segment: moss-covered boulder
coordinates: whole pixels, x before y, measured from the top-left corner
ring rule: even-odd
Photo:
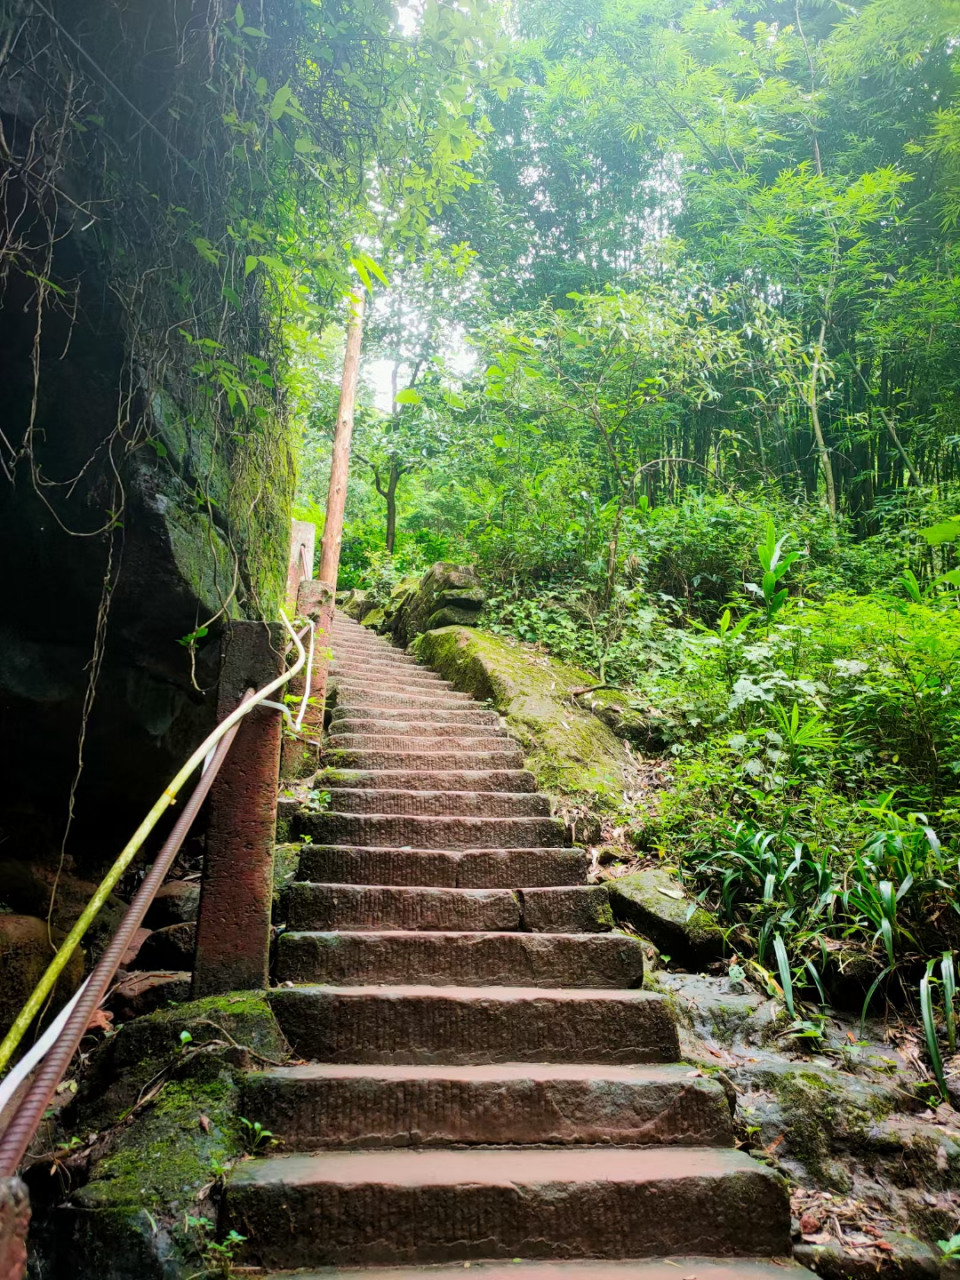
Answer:
[[[581,796],[590,807],[600,810],[615,807],[630,784],[633,768],[629,755],[611,731],[591,714],[574,705],[572,691],[592,682],[590,674],[551,658],[515,640],[461,627],[448,627],[423,633],[414,645],[417,655],[458,689],[466,691],[500,711],[526,751],[528,768],[533,771],[541,788],[552,793]]]
[[[71,1184],[67,1199],[44,1205],[51,1181],[44,1166],[31,1186],[35,1213],[33,1236],[41,1274],[83,1280],[175,1280],[206,1273],[204,1250],[215,1238],[215,1208],[210,1198],[229,1163],[243,1155],[245,1129],[240,1116],[240,1083],[245,1070],[284,1059],[286,1045],[263,993],[236,993],[189,1003],[144,1017],[127,1025],[101,1046],[63,1123],[89,1147],[70,1170]]]
[[[651,706],[640,701],[639,695],[616,689],[589,689],[577,696],[578,704],[595,715],[613,731],[618,738],[625,739],[645,752],[663,752],[676,738],[671,720]]]
[[[425,631],[451,625],[474,626],[478,623],[486,595],[473,568],[437,561],[406,595],[391,622],[390,629],[399,644],[406,646]]]
[[[609,884],[611,904],[615,918],[631,925],[679,964],[696,968],[721,957],[723,949],[723,934],[713,915],[698,906],[690,915],[691,901],[679,886],[677,880],[664,869],[650,868],[612,880]]]
[[[356,588],[344,593],[344,597],[341,601],[338,593],[337,607],[339,611],[356,620],[360,621],[374,607],[374,603],[369,597],[369,592]]]

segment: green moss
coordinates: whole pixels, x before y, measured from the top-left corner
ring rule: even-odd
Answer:
[[[301,845],[296,842],[275,845],[273,863],[273,886],[272,917],[273,923],[279,923],[285,918],[284,901],[285,890],[295,875],[298,867]]]
[[[69,1231],[79,1244],[89,1274],[136,1275],[148,1280],[175,1280],[197,1274],[196,1240],[184,1232],[185,1215],[196,1214],[200,1192],[206,1192],[228,1163],[244,1153],[240,1119],[241,1080],[248,1064],[245,1049],[264,1059],[282,1060],[285,1044],[263,992],[242,992],[207,998],[142,1018],[124,1027],[97,1051],[71,1118],[77,1132],[110,1125],[89,1169],[89,1181],[69,1197],[52,1226],[57,1236]],[[192,1037],[185,1051],[180,1036],[186,1031]],[[159,1093],[148,1094],[159,1083]]]
[[[632,769],[629,757],[616,737],[598,719],[571,703],[572,690],[594,682],[588,673],[554,660],[510,640],[463,627],[448,627],[423,633],[414,644],[418,657],[460,689],[500,710],[525,752],[527,767],[535,774],[539,786],[546,791],[582,798],[591,808],[613,810],[621,800]]]
[[[610,898],[615,918],[626,921],[653,941],[662,951],[683,961],[696,965],[715,959],[723,953],[723,931],[709,912],[699,908],[688,918],[690,900],[681,894],[677,880],[664,869],[657,867],[620,877],[610,883]]]
[[[96,1164],[92,1180],[75,1195],[74,1202],[88,1208],[106,1207],[113,1210],[127,1206],[163,1214],[180,1212],[193,1203],[200,1189],[211,1181],[211,1170],[242,1154],[243,1146],[239,1132],[237,1087],[229,1071],[224,1071],[214,1081],[167,1082],[154,1103],[134,1124],[121,1130],[114,1151]]]
[[[383,608],[376,608],[365,614],[361,622],[362,626],[376,630],[383,625],[385,615]]]

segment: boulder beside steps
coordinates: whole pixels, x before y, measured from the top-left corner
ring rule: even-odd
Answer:
[[[250,1072],[244,1085],[244,1114],[283,1138],[282,1149],[241,1163],[228,1176],[222,1224],[246,1237],[242,1262],[309,1280],[309,1268],[335,1268],[339,1280],[367,1280],[373,1275],[450,1280],[471,1264],[489,1280],[525,1273],[543,1280],[801,1280],[811,1274],[791,1261],[788,1189],[775,1171],[734,1149],[729,1105],[721,1086],[680,1063],[676,1027],[665,997],[642,990],[642,943],[615,930],[603,886],[589,886],[585,851],[570,848],[496,716],[340,614],[333,624],[331,692],[336,701],[324,764],[315,784],[330,792],[330,810],[299,819],[309,838],[287,903],[291,930],[279,938],[273,1009],[302,1065]]]

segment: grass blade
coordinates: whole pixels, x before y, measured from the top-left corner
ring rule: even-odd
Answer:
[[[948,1097],[945,1077],[937,1038],[930,979],[931,970],[935,961],[931,960],[928,964],[926,973],[920,983],[920,999],[923,1024],[928,1051],[942,1097],[945,1101]]]
[[[944,952],[941,961],[940,968],[943,986],[946,1022],[949,1048],[951,1055],[956,1054],[957,1044],[957,1023],[955,1003],[956,991],[956,975],[953,957],[951,952]]]
[[[812,978],[820,995],[821,1007],[827,1006],[827,999],[824,987],[818,971],[812,960],[808,959],[806,962],[806,967]]]
[[[793,995],[792,975],[787,950],[781,935],[777,934],[774,937],[774,949],[786,1006],[791,1018],[796,1018]]]
[[[865,1021],[869,1007],[873,997],[884,978],[892,971],[892,965],[883,969],[869,989],[864,1002],[861,1015],[860,1026],[860,1038],[863,1039]]]

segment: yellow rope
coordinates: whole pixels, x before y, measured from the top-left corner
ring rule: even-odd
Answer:
[[[89,927],[163,813],[175,800],[180,789],[218,741],[241,719],[277,689],[290,680],[304,665],[306,655],[302,643],[281,609],[280,616],[298,651],[297,661],[292,667],[228,715],[193,753],[155,803],[102,881],[57,953],[0,1045],[0,1073],[5,1070],[13,1054]]]

